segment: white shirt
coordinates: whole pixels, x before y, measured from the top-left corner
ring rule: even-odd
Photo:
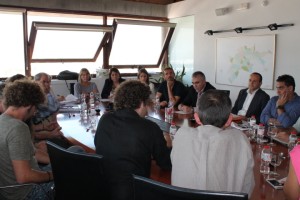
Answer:
[[[173,185],[186,188],[205,190],[237,192],[243,192],[248,193],[250,198],[255,183],[254,180],[253,168],[254,164],[253,155],[249,141],[243,132],[236,129],[228,128],[224,130],[210,125],[206,125],[195,128],[182,126],[177,132],[173,141],[173,147],[171,155],[172,167],[172,176],[171,181]]]
[[[252,92],[252,95],[250,92],[248,88],[247,92],[247,96],[244,102],[242,109],[238,111],[238,115],[245,116],[250,105],[254,96],[255,96],[255,94],[258,90],[258,89]]]

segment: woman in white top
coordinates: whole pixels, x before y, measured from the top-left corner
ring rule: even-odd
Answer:
[[[79,98],[81,94],[88,94],[91,92],[95,93],[99,93],[98,89],[95,83],[90,81],[91,79],[90,73],[89,73],[88,69],[84,68],[83,67],[80,71],[78,79],[78,81],[74,86],[74,95]]]
[[[141,68],[138,73],[138,80],[143,83],[149,86],[150,88],[151,93],[150,98],[150,99],[154,99],[155,97],[155,93],[154,84],[149,81],[149,75],[146,69],[142,68]]]

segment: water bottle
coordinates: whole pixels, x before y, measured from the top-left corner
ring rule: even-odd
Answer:
[[[270,167],[269,165],[271,161],[271,154],[270,147],[269,145],[265,145],[261,153],[261,158],[260,173],[265,174],[269,174],[270,172]]]
[[[85,99],[81,105],[81,115],[82,117],[87,116],[87,105]]]
[[[168,102],[168,107],[165,108],[165,119],[168,121],[172,121],[174,112],[174,107],[173,109],[174,103],[171,101]]]
[[[250,118],[249,123],[250,127],[252,127],[256,125],[256,120],[255,115],[252,115]]]
[[[260,123],[257,130],[257,142],[258,144],[262,144],[263,142],[264,133],[265,129],[264,124]]]
[[[177,130],[177,128],[174,122],[172,120],[171,125],[169,131],[169,132],[171,139],[172,140],[173,140],[176,134]]]
[[[93,92],[91,92],[90,95],[90,102],[89,100],[91,107],[94,107],[95,100],[95,96]]]
[[[289,137],[288,149],[288,153],[289,152],[295,147],[297,139],[296,132],[297,131],[292,131]]]

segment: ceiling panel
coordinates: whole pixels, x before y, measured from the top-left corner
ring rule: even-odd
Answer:
[[[162,5],[166,5],[174,3],[181,1],[184,1],[182,0],[123,0],[125,1],[140,2],[147,3],[158,4]]]

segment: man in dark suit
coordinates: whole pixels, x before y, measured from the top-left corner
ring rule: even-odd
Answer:
[[[251,74],[249,79],[248,88],[240,90],[237,100],[236,100],[233,108],[232,109],[232,113],[235,114],[248,118],[252,116],[253,115],[255,115],[256,121],[258,124],[260,121],[260,116],[262,111],[268,102],[270,98],[270,96],[264,91],[260,88],[262,83],[262,78],[261,74],[255,72]]]
[[[202,93],[210,89],[215,89],[214,85],[213,87],[209,82],[206,82],[206,78],[203,72],[199,71],[197,71],[192,74],[192,86],[190,86],[188,94],[182,102],[183,103],[179,104],[178,109],[187,112],[191,112],[196,105],[197,99]]]

